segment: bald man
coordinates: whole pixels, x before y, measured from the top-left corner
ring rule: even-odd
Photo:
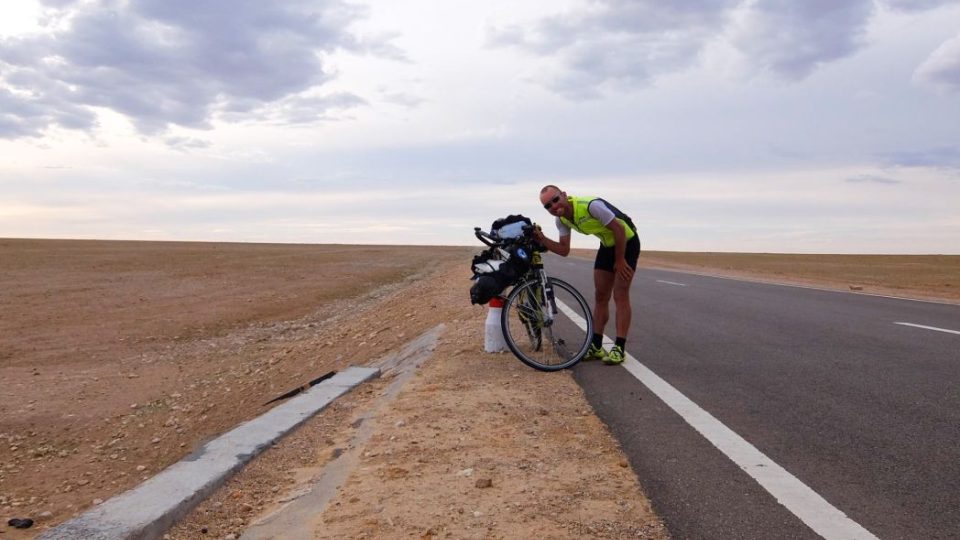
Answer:
[[[601,243],[596,256],[594,267],[595,298],[594,319],[594,333],[585,360],[601,359],[605,364],[619,364],[624,361],[626,339],[632,317],[629,290],[636,267],[640,251],[640,242],[633,222],[628,216],[606,201],[595,197],[579,197],[569,196],[557,186],[547,185],[540,191],[540,201],[548,212],[555,217],[559,235],[559,241],[550,240],[539,230],[534,232],[535,238],[550,251],[566,257],[570,251],[571,230],[575,230],[583,234],[598,236]],[[612,296],[616,307],[616,338],[614,347],[608,352],[603,349],[602,344],[604,330],[609,318],[609,302]]]

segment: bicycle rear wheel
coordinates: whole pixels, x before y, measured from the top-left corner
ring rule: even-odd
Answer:
[[[586,300],[574,287],[559,279],[548,278],[551,283],[559,312],[551,324],[547,324],[545,297],[543,289],[539,280],[529,280],[515,287],[507,297],[501,315],[501,321],[505,340],[512,353],[529,366],[542,371],[555,371],[570,367],[582,359],[588,349],[593,330],[592,315]]]

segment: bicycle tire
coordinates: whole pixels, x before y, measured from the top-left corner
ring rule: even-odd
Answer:
[[[585,322],[585,329],[563,312],[558,314],[552,326],[544,326],[542,314],[534,310],[524,299],[543,298],[540,281],[536,279],[528,280],[514,287],[506,299],[501,315],[501,323],[506,344],[514,355],[525,364],[540,371],[556,371],[571,367],[583,358],[590,344],[593,330],[592,313],[584,297],[572,285],[550,276],[549,280],[554,290],[554,297]],[[531,322],[540,331],[535,339],[530,332]]]

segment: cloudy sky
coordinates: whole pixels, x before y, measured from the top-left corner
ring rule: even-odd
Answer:
[[[862,253],[960,253],[960,0],[523,0],[277,0],[13,0],[4,4],[0,28],[0,237],[41,237],[330,243],[473,244],[472,227],[518,212],[553,226],[537,199],[541,185],[555,183],[573,194],[603,196],[635,218],[645,249],[673,250]],[[596,242],[575,234],[574,245],[588,248]]]

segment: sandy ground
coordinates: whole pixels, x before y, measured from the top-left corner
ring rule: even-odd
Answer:
[[[867,294],[877,294],[954,303],[960,303],[960,255],[831,255],[663,252],[649,251],[641,255],[640,264],[647,267],[673,269],[772,282],[814,286]],[[593,259],[594,251],[579,250],[578,254]]]
[[[265,401],[328,371],[376,361],[443,323],[436,348],[389,406],[370,410],[394,378],[388,375],[353,392],[266,453],[169,533],[171,538],[229,538],[305,490],[330,460],[360,444],[353,438],[364,425],[375,426],[345,484],[307,530],[308,538],[412,536],[553,537],[666,537],[624,458],[567,373],[541,374],[507,356],[481,353],[485,308],[468,304],[469,259],[478,249],[0,240],[0,375],[5,385],[0,410],[0,536],[26,539],[132,487],[186,455],[205,441],[266,410]],[[11,517],[36,519],[34,528],[18,531],[5,525]]]

